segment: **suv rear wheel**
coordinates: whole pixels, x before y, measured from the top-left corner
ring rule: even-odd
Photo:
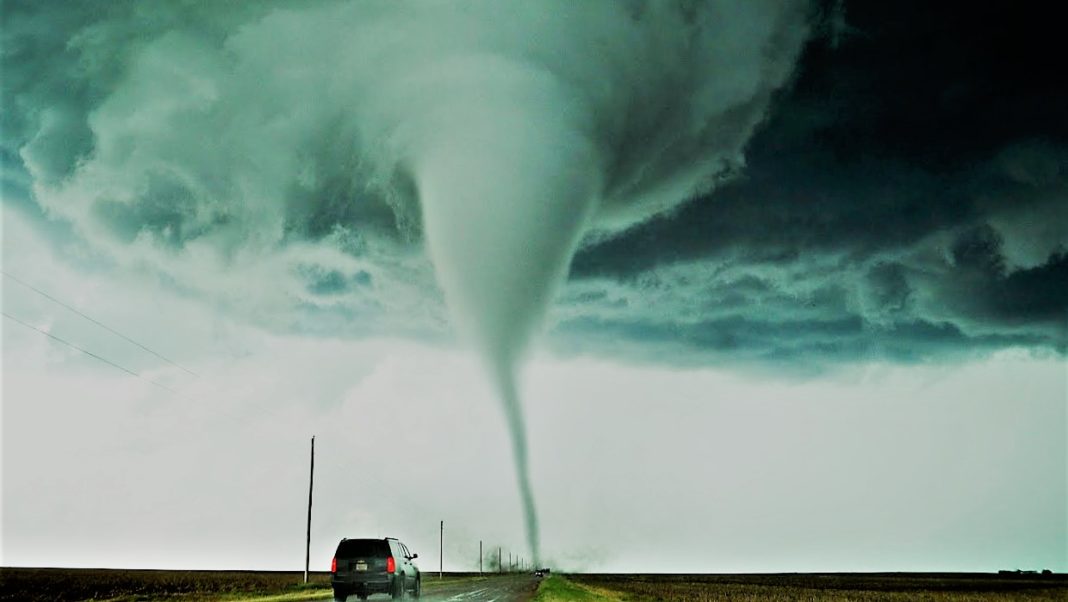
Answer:
[[[406,598],[406,580],[405,575],[401,574],[394,578],[394,585],[391,597],[394,599],[402,599]]]

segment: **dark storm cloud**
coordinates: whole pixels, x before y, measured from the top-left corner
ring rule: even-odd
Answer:
[[[27,214],[41,232],[60,243],[83,241],[83,255],[153,273],[179,290],[216,299],[252,321],[277,327],[360,334],[393,330],[440,333],[443,318],[427,261],[420,256],[412,212],[373,187],[353,148],[352,124],[325,108],[312,119],[295,119],[279,97],[305,93],[294,84],[247,72],[265,70],[252,55],[240,66],[234,40],[243,27],[293,7],[289,2],[226,3],[186,1],[155,4],[101,1],[76,3],[4,2],[2,28],[3,92],[2,131],[3,198],[5,207]],[[311,12],[330,5],[325,1],[300,5]],[[324,72],[324,64],[314,64],[309,73]]]
[[[832,15],[833,3],[825,3],[824,37],[810,41],[793,87],[779,96],[763,129],[749,142],[743,176],[716,191],[614,239],[589,244],[573,261],[572,289],[597,290],[633,306],[635,297],[648,296],[651,275],[674,273],[658,308],[634,309],[605,318],[606,308],[584,312],[578,299],[567,298],[556,330],[562,337],[583,341],[582,346],[613,345],[614,339],[652,343],[654,357],[666,346],[693,356],[845,360],[875,356],[911,361],[1020,345],[1065,351],[1068,323],[1068,94],[1055,62],[1060,53],[1054,20],[1022,7],[914,3],[845,2],[844,13]],[[844,18],[847,33],[832,38],[833,17]],[[762,279],[763,287],[740,286],[746,274]],[[715,309],[694,309],[714,298]]]
[[[677,362],[751,361],[831,363],[869,357],[916,361],[1015,346],[1065,350],[1068,265],[1068,92],[1061,82],[1056,20],[1022,7],[985,8],[972,3],[823,2],[793,80],[763,112],[768,87],[701,133],[729,150],[745,144],[744,165],[717,155],[723,177],[714,191],[649,220],[643,211],[617,216],[625,232],[598,230],[580,249],[554,312],[553,340],[556,347]],[[298,56],[262,57],[285,31],[284,23],[307,25],[290,3],[125,3],[3,3],[3,203],[42,217],[81,203],[92,208],[49,223],[100,227],[82,235],[126,253],[129,263],[167,265],[167,277],[201,292],[234,294],[239,309],[254,299],[275,317],[297,307],[303,314],[286,324],[362,333],[387,330],[440,334],[444,317],[425,256],[415,187],[403,174],[378,174],[359,154],[360,131],[344,111],[329,109],[333,88],[314,87],[324,81],[352,85],[337,72]],[[606,176],[620,199],[682,166],[669,151],[644,171],[639,166],[646,145],[689,154],[692,148],[671,147],[672,132],[652,127],[684,119],[669,96],[650,98],[649,115],[622,115],[637,124],[623,129]],[[61,191],[76,176],[83,181],[44,202],[33,202],[34,188]],[[263,149],[286,148],[281,160]],[[310,13],[331,3],[311,3]]]

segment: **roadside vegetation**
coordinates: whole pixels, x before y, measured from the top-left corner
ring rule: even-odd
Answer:
[[[540,583],[533,602],[557,602],[568,601],[591,602],[614,601],[622,600],[617,592],[612,592],[603,589],[579,584],[558,575],[550,575]]]

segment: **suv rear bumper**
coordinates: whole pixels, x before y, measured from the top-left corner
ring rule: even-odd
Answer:
[[[393,577],[375,579],[361,580],[332,577],[331,584],[334,590],[356,594],[392,593],[393,589]]]

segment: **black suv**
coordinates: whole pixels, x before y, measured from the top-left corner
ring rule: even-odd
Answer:
[[[340,540],[331,567],[331,579],[335,600],[344,602],[351,593],[364,600],[371,594],[382,593],[390,594],[393,599],[404,598],[409,592],[417,599],[421,594],[421,573],[413,561],[418,555],[410,553],[406,546],[395,538],[375,539],[346,539]]]

